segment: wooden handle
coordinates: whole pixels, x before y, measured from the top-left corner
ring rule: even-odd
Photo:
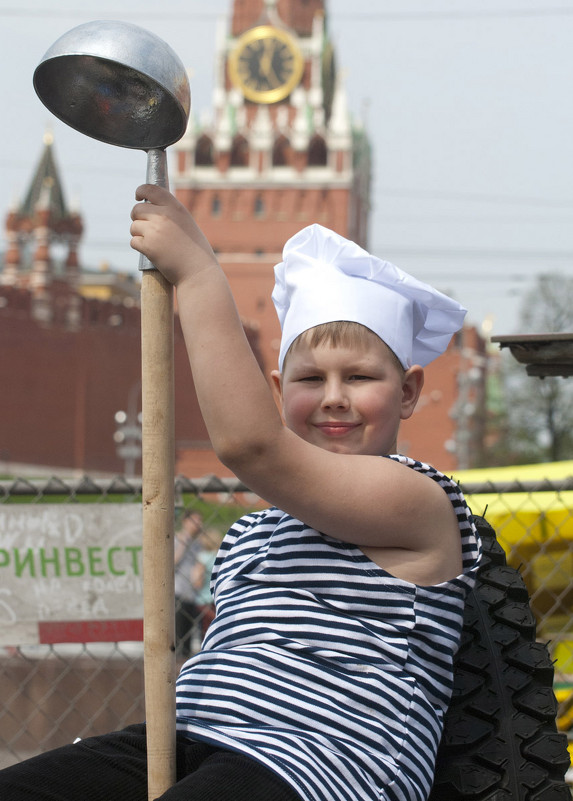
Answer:
[[[142,357],[142,504],[143,560],[144,650],[144,672],[148,762],[148,800],[152,801],[164,793],[176,781],[175,748],[175,622],[174,599],[174,379],[173,336],[173,288],[157,270],[142,271],[141,299]]]

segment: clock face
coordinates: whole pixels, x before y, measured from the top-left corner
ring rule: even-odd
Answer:
[[[275,103],[287,97],[301,80],[304,66],[304,61],[301,53],[291,36],[284,31],[270,26],[259,26],[246,32],[239,40],[229,59],[229,72],[232,81],[242,92],[247,99],[260,103]]]

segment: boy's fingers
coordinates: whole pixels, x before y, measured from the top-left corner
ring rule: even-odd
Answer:
[[[129,230],[131,235],[130,246],[134,249],[140,251],[143,245],[143,234],[142,225],[138,221],[134,221],[131,225]]]
[[[130,243],[130,247],[138,252],[142,252],[143,244],[143,237],[134,235],[131,236]]]
[[[160,186],[153,184],[143,184],[138,187],[135,194],[136,200],[143,201],[147,200],[148,201],[159,204],[172,194],[166,189]]]
[[[135,194],[136,200],[143,201],[149,199],[150,194],[153,194],[153,185],[148,184],[144,184],[137,187]]]
[[[149,207],[147,203],[143,202],[137,204],[133,207],[130,215],[132,220],[141,219],[146,218],[146,212],[149,211]]]

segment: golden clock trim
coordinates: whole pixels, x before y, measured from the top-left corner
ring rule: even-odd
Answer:
[[[246,31],[239,39],[229,58],[229,74],[232,82],[242,92],[246,99],[256,102],[266,104],[274,103],[286,98],[299,83],[302,77],[304,69],[304,59],[301,52],[292,36],[285,31],[268,25],[261,25]],[[258,42],[273,42],[277,42],[288,51],[288,55],[292,59],[286,79],[276,76],[280,83],[272,88],[263,89],[250,85],[249,76],[244,74],[244,69],[241,64],[241,60],[247,50]]]

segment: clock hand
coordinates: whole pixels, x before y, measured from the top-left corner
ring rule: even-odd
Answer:
[[[273,68],[271,67],[267,76],[267,78],[270,88],[276,88],[281,82]]]
[[[267,77],[271,68],[272,64],[272,42],[269,40],[265,40],[263,46],[263,52],[261,56],[260,63],[260,72],[263,77]]]
[[[280,85],[281,81],[276,72],[273,65],[273,56],[277,46],[270,40],[265,41],[264,53],[260,63],[262,76],[266,79],[270,89],[273,89]]]

